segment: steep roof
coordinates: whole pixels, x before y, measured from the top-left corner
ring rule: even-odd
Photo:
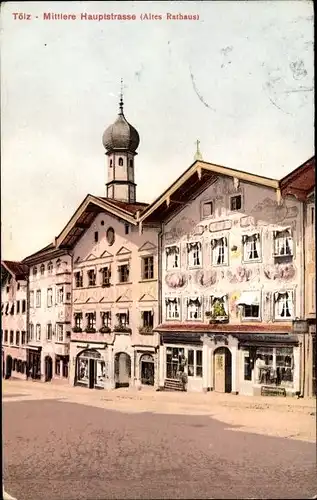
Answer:
[[[300,201],[305,201],[308,195],[312,192],[315,187],[315,157],[312,157],[280,180],[280,187],[282,196],[291,195],[295,195]]]
[[[28,275],[28,266],[24,264],[21,262],[13,261],[3,260],[2,259],[1,264],[11,275],[17,279],[26,279]]]

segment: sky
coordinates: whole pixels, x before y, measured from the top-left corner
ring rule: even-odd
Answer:
[[[19,260],[49,244],[61,231],[87,194],[105,196],[106,158],[101,139],[105,130],[117,117],[121,77],[124,82],[124,109],[126,118],[140,133],[140,143],[136,160],[137,200],[150,203],[193,163],[197,138],[205,161],[274,178],[281,178],[314,155],[313,58],[313,3],[304,1],[282,1],[120,2],[8,2],[1,4],[1,157],[2,259]],[[135,14],[137,20],[80,20],[81,14]],[[76,20],[44,20],[44,13],[75,14]],[[199,15],[199,20],[168,20],[166,13]],[[161,20],[139,18],[144,13],[162,15]]]

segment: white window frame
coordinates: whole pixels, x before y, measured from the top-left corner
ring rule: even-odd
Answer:
[[[294,253],[293,238],[291,230],[288,227],[283,230],[273,231],[274,251],[274,257],[293,257]],[[289,249],[289,253],[285,253],[287,246]],[[288,237],[287,234],[285,234],[288,233]],[[283,252],[284,249],[284,254]]]
[[[53,264],[50,260],[47,266],[47,268],[48,274],[52,274],[53,270]]]
[[[53,290],[52,288],[48,288],[47,291],[47,307],[49,308],[53,306]]]
[[[141,257],[141,277],[142,281],[155,279],[154,276],[154,256],[152,255],[146,255]]]
[[[37,308],[41,307],[41,290],[36,290],[36,306]]]
[[[201,348],[196,348],[188,347],[186,352],[186,350],[185,349],[185,354],[187,361],[187,367],[186,365],[188,377],[192,378],[193,379],[199,379],[201,380],[203,376],[203,349]],[[189,365],[189,351],[193,351],[193,365],[191,362]],[[201,364],[197,364],[197,353],[201,351]],[[194,373],[192,374],[189,373],[189,366],[193,366],[193,369]],[[197,375],[197,367],[201,368],[201,375]]]
[[[36,335],[35,340],[38,342],[42,341],[41,340],[41,326],[38,322],[36,325],[35,334]]]
[[[61,323],[56,323],[56,341],[60,342],[64,342],[64,325]]]
[[[56,303],[59,304],[63,304],[64,302],[64,288],[65,287],[61,286],[57,288],[56,293]]]
[[[287,290],[273,292],[273,307],[274,321],[292,321],[295,317],[295,291],[291,289]],[[282,312],[283,312],[284,308],[290,312],[290,316],[281,316]]]
[[[203,317],[203,301],[202,297],[192,296],[194,297],[186,297],[186,312],[187,320],[190,321],[202,321]],[[197,302],[198,305],[193,304],[192,302]],[[197,313],[197,317],[193,317],[196,315]]]
[[[46,334],[46,340],[49,342],[51,342],[53,337],[53,327],[52,323],[47,323]]]
[[[260,231],[256,233],[250,234],[246,234],[242,236],[243,257],[243,261],[244,263],[253,262],[257,262],[261,261],[261,255],[262,257],[261,248],[261,236]],[[259,256],[252,258],[250,258],[249,254],[255,251],[255,248]]]
[[[166,320],[180,320],[181,318],[181,309],[180,298],[178,297],[166,297],[165,300],[165,314]]]
[[[186,244],[187,258],[188,268],[192,269],[195,268],[201,268],[202,266],[202,242],[200,241],[194,241],[192,242],[187,242]]]
[[[34,325],[35,324],[31,323],[29,325],[29,341],[33,341],[34,339]]]
[[[213,238],[211,241],[211,250],[212,264],[214,267],[219,266],[223,266],[228,265],[228,254],[229,256],[228,247],[228,238],[229,237],[225,236],[223,237]],[[218,262],[220,258],[221,256],[222,258],[221,262]]]
[[[83,313],[79,311],[78,311],[74,313],[74,327],[77,328],[82,328],[83,326]]]
[[[34,290],[30,291],[30,308],[34,308],[34,291],[32,291]]]
[[[180,246],[178,245],[167,245],[169,246],[165,246],[166,269],[168,271],[176,269],[180,269]],[[173,248],[176,250],[174,251],[168,255],[169,249],[171,249]]]

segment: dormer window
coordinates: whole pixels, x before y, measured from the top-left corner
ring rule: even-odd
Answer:
[[[166,311],[166,319],[169,320],[176,320],[180,319],[180,299],[176,297],[173,298],[169,297],[165,299]]]
[[[188,264],[189,267],[200,267],[202,263],[202,247],[201,242],[193,242],[191,243],[187,243]]]
[[[180,266],[180,250],[178,246],[175,245],[171,246],[165,247],[166,261],[166,270],[178,269]]]
[[[228,238],[226,237],[220,237],[222,238],[213,239],[211,240],[212,258],[212,262],[213,266],[216,266],[228,264]]]
[[[261,255],[260,248],[260,236],[259,232],[251,235],[245,235],[242,237],[243,251],[243,258],[245,262],[254,261],[259,260]]]
[[[291,320],[294,316],[294,295],[293,291],[287,290],[289,291],[278,292],[274,293],[274,319],[279,320]]]
[[[201,320],[202,318],[202,301],[201,297],[189,297],[191,298],[187,298],[187,319],[190,320]]]
[[[287,257],[293,256],[293,240],[291,230],[289,228],[273,232],[274,244],[274,257]]]

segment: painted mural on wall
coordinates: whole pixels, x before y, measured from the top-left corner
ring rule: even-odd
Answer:
[[[180,288],[184,287],[187,283],[187,277],[185,273],[177,272],[173,272],[168,274],[165,276],[165,281],[168,287],[176,289],[176,288]]]
[[[227,271],[227,278],[231,284],[246,282],[250,281],[252,277],[252,269],[241,266],[238,266],[236,270],[234,272],[230,270]]]
[[[209,270],[203,270],[197,271],[195,278],[196,283],[201,286],[204,287],[209,287],[213,285],[217,282],[217,273],[215,270],[211,269]]]
[[[194,231],[196,226],[198,222],[198,220],[195,221],[194,219],[183,216],[183,217],[179,219],[176,223],[171,229],[171,230],[165,233],[165,239],[169,241],[172,240],[177,240],[184,236],[185,235],[190,234]]]
[[[292,218],[296,218],[298,214],[298,209],[296,206],[288,207],[284,204],[278,204],[277,201],[273,200],[269,198],[265,198],[262,202],[258,203],[251,211],[251,215],[253,219],[253,223],[256,224],[260,220],[264,222],[269,224],[276,223],[280,223],[287,219]],[[247,222],[247,219],[244,223],[251,222],[251,218]]]
[[[268,279],[273,280],[277,280],[288,281],[293,279],[296,275],[296,269],[294,265],[292,264],[276,264],[274,265],[266,265],[263,270],[264,274]]]

